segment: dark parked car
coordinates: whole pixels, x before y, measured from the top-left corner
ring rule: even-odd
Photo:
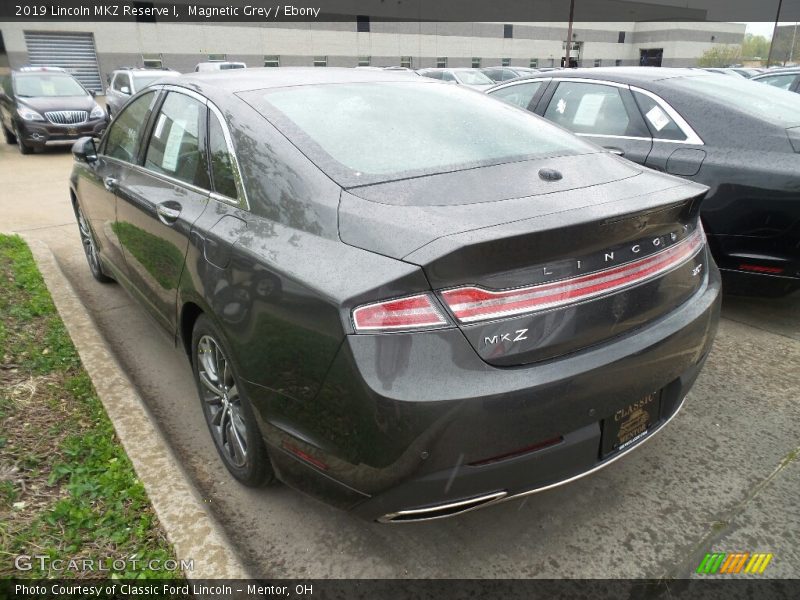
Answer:
[[[16,143],[21,153],[26,154],[49,145],[70,145],[82,136],[99,136],[106,128],[108,119],[104,111],[85,88],[70,75],[60,68],[25,68],[2,77],[0,96],[0,116],[5,141],[10,144]]]
[[[788,68],[786,69],[774,70],[752,77],[751,81],[767,84],[785,90],[797,93],[800,92],[800,68]]]
[[[702,216],[712,252],[733,290],[771,294],[785,294],[800,287],[800,101],[797,96],[738,77],[721,77],[702,70],[630,67],[565,71],[521,80],[494,87],[488,93],[532,111],[637,163],[699,182],[712,188],[702,205]]]
[[[99,281],[120,281],[185,350],[191,362],[203,410],[221,458],[234,477],[250,486],[277,479],[370,520],[407,521],[443,517],[562,484],[614,462],[673,419],[704,363],[718,324],[720,276],[706,249],[697,211],[706,187],[636,166],[536,117],[459,87],[395,71],[281,68],[188,76],[143,90],[122,109],[97,147],[90,138],[76,144],[70,192],[91,272]]]

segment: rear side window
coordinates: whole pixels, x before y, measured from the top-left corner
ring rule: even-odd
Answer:
[[[657,102],[652,98],[639,92],[634,91],[634,96],[637,104],[653,137],[657,139],[675,140],[682,141],[687,139],[686,135],[675,122]]]
[[[785,90],[789,90],[796,77],[796,74],[786,74],[782,75],[777,75],[761,78],[757,80],[758,83],[762,83]]]
[[[577,133],[604,135],[626,135],[630,124],[630,120],[618,87],[599,84],[561,82],[548,106],[544,116],[548,119]]]
[[[529,107],[531,101],[541,87],[542,81],[531,81],[533,82],[522,83],[515,85],[510,85],[492,92],[491,95],[496,98],[525,109]]]
[[[224,135],[223,128],[214,112],[209,112],[209,146],[210,160],[214,191],[231,199],[237,199],[238,195],[232,158]]]
[[[105,144],[104,155],[132,163],[136,163],[139,145],[143,134],[149,112],[156,97],[155,93],[151,92],[142,95],[131,102],[117,117],[110,126]]]
[[[156,120],[147,150],[144,167],[204,189],[210,189],[206,155],[201,137],[206,119],[206,106],[195,99],[180,93],[170,92],[164,102]]]

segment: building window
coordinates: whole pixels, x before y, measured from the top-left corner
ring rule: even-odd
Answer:
[[[400,60],[400,66],[406,68],[412,68],[412,57],[410,56],[402,56]]]
[[[621,66],[622,64],[622,60],[620,59],[616,59],[615,62],[615,66]]]
[[[626,34],[624,31],[620,31],[618,34],[618,43],[625,43],[625,40]]]
[[[594,62],[594,67],[600,67],[601,65],[601,60],[599,59],[595,59]]]
[[[446,68],[447,66],[447,57],[437,57],[436,62],[437,69],[438,68]]]
[[[358,58],[358,66],[370,66],[371,64],[371,57],[369,56],[362,56]]]
[[[513,25],[511,24],[505,24],[504,27],[504,38],[513,38]]]
[[[314,57],[313,66],[316,67],[326,67],[327,65],[328,57],[326,56],[316,56]]]
[[[479,57],[473,57],[472,60],[472,68],[480,68],[481,66],[481,58]]]
[[[501,61],[501,63],[503,67],[507,67],[510,66],[511,60],[510,58],[502,58]]]
[[[368,16],[356,15],[357,27],[357,32],[370,32],[370,20]]]
[[[209,54],[208,57],[208,61],[225,61],[227,56],[227,55],[223,53],[221,54]]]
[[[534,58],[531,58],[529,64],[530,68],[538,68],[538,59]]]
[[[280,57],[277,55],[268,55],[264,57],[264,67],[280,67]]]
[[[163,67],[162,55],[159,53],[154,54],[142,54],[143,67],[147,68],[160,69]]]

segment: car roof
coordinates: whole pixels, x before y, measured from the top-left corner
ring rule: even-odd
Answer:
[[[787,68],[773,69],[768,71],[754,76],[750,79],[764,78],[763,77],[779,75],[784,74],[795,74],[800,73],[800,67],[785,67]]]
[[[557,73],[549,71],[518,78],[513,81],[517,82],[527,79],[539,79],[556,77],[579,78],[605,80],[626,84],[633,84],[645,82],[653,82],[682,77],[711,76],[717,76],[701,69],[652,67],[597,67],[593,68],[571,69],[561,69]]]
[[[415,74],[397,70],[377,70],[330,67],[326,68],[312,67],[284,67],[278,68],[263,67],[237,70],[194,72],[170,81],[171,85],[184,83],[201,91],[205,88],[213,88],[233,93],[253,90],[294,86],[345,83],[423,81]],[[432,85],[437,83],[431,80]]]

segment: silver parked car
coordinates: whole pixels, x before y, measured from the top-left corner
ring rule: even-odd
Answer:
[[[109,86],[106,91],[106,110],[109,116],[116,114],[132,95],[158,80],[165,78],[181,76],[179,72],[165,69],[123,68],[114,71],[109,78]]]
[[[485,90],[494,85],[493,81],[478,69],[468,68],[427,68],[416,71],[419,75],[451,83],[463,85],[481,90]]]

